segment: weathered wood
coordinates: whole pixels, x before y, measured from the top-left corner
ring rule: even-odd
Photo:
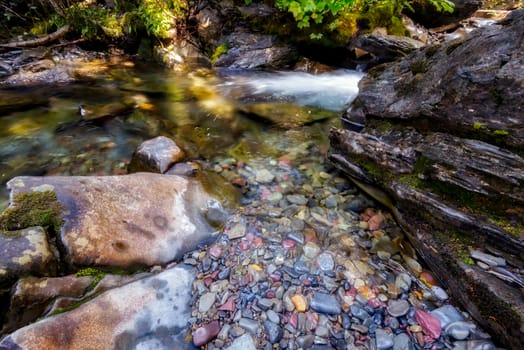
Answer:
[[[70,29],[70,25],[64,25],[56,31],[52,33],[45,36],[34,39],[22,41],[17,41],[1,44],[0,43],[0,48],[8,49],[11,48],[20,48],[35,47],[45,45],[58,39],[64,36]]]

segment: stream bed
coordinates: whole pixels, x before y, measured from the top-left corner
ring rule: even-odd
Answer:
[[[7,207],[7,192],[3,189],[5,182],[18,175],[92,175],[125,174],[133,151],[143,141],[161,135],[172,138],[186,153],[187,160],[205,169],[211,187],[219,187],[223,179],[237,188],[239,200],[218,241],[210,246],[186,254],[181,262],[197,270],[192,286],[192,309],[187,326],[179,332],[186,348],[235,349],[490,349],[495,348],[488,335],[478,328],[448,297],[446,292],[423,266],[391,216],[325,161],[330,148],[327,138],[329,128],[340,124],[340,114],[356,95],[361,72],[341,70],[316,75],[300,72],[258,72],[197,70],[188,74],[176,74],[124,61],[102,71],[86,83],[5,91],[0,106],[0,209]],[[156,348],[137,338],[132,347]],[[79,105],[91,114],[89,118],[79,116]],[[19,105],[12,106],[15,95]]]

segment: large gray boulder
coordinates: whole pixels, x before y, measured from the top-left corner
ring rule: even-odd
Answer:
[[[465,38],[422,49],[393,64],[374,67],[359,83],[360,92],[348,113],[348,117],[357,116],[370,116],[396,120],[409,120],[409,123],[432,129],[451,130],[456,134],[478,138],[496,139],[498,144],[521,148],[524,144],[524,91],[522,87],[524,83],[524,41],[520,40],[524,32],[524,10],[513,11],[503,22],[474,31]]]
[[[522,150],[524,137],[524,10],[518,10],[496,25],[477,30],[463,39],[420,50],[397,62],[373,69],[361,82],[359,95],[343,117],[343,122],[350,130],[334,128],[330,131],[331,148],[329,157],[336,166],[351,177],[358,185],[389,208],[417,251],[457,301],[506,348],[520,349],[524,335],[524,302],[522,298],[524,257],[524,162]]]

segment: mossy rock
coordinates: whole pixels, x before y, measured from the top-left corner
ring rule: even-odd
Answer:
[[[0,231],[15,231],[30,227],[36,226],[47,227],[51,228],[53,232],[58,233],[63,222],[62,217],[63,206],[58,200],[56,194],[52,191],[32,191],[34,192],[22,193],[15,195],[10,205],[0,216]]]

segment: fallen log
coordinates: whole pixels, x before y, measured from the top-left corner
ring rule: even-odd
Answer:
[[[8,49],[13,48],[20,48],[35,47],[45,45],[58,39],[64,36],[70,29],[70,25],[64,25],[56,31],[52,33],[45,36],[34,39],[22,41],[16,41],[3,44],[0,44],[0,48]]]

